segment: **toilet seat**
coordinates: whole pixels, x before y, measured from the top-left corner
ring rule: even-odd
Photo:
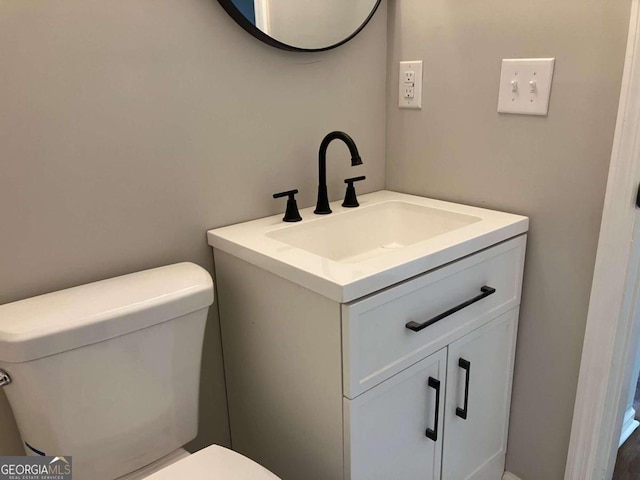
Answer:
[[[212,445],[170,465],[163,469],[149,476],[144,480],[176,480],[206,478],[226,480],[281,480],[276,476],[255,462],[229,449],[216,445]]]

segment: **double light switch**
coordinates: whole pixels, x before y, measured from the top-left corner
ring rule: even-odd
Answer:
[[[498,105],[498,112],[503,113],[525,114],[530,115],[548,115],[548,110],[555,60],[551,58],[543,58],[539,59],[503,59],[502,64]]]

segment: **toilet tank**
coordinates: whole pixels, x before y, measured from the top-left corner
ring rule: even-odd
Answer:
[[[198,265],[181,263],[114,278],[0,306],[0,367],[10,375],[12,382],[4,387],[21,435],[26,453],[32,455],[72,456],[74,480],[111,480],[140,468],[182,446],[197,435],[198,397],[202,343],[208,308],[213,303],[213,285],[210,275]]]

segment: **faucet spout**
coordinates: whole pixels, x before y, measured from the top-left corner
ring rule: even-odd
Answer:
[[[329,206],[326,181],[326,154],[329,144],[335,139],[341,140],[348,146],[351,156],[351,166],[361,165],[363,163],[355,143],[351,137],[345,133],[340,131],[334,131],[325,136],[321,143],[319,151],[319,179],[317,205],[314,214],[330,214],[332,211]]]

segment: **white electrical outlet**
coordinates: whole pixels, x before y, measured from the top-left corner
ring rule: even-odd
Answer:
[[[506,59],[502,60],[502,66],[499,90],[498,112],[531,115],[547,115],[548,111],[555,60],[554,58],[542,58],[540,59]]]
[[[404,73],[404,82],[407,83],[415,83],[415,71],[411,70],[406,70]]]
[[[415,87],[413,86],[404,86],[403,93],[403,98],[406,99],[413,99],[415,95]]]
[[[399,108],[409,108],[418,109],[422,107],[422,61],[405,61],[400,62],[399,73]]]

